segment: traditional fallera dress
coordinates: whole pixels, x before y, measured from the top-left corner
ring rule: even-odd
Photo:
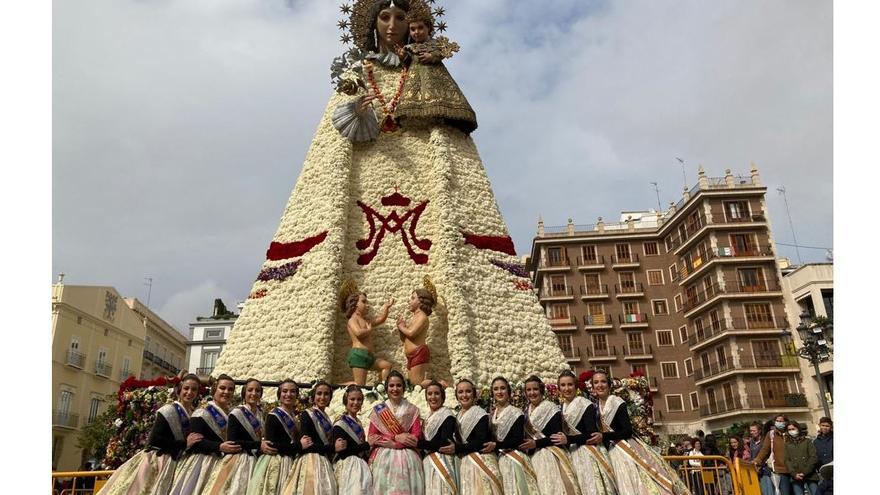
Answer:
[[[545,399],[536,407],[529,405],[526,412],[528,423],[527,432],[535,440],[536,446],[535,452],[531,455],[532,464],[537,475],[539,488],[542,495],[556,495],[560,494],[573,495],[580,494],[580,489],[568,451],[552,444],[550,436],[563,431],[563,420],[559,406]]]
[[[597,407],[583,396],[577,396],[570,402],[563,404],[563,414],[567,427],[568,440],[572,461],[580,487],[582,495],[614,495],[618,493],[614,479],[614,474],[607,451],[603,445],[585,445],[592,433],[599,432]]]
[[[330,459],[334,451],[334,446],[331,440],[332,422],[325,412],[315,407],[312,407],[300,414],[300,423],[303,436],[308,436],[313,440],[313,445],[303,450],[301,456],[294,461],[293,469],[282,491],[283,495],[334,495],[338,493],[335,475]]]
[[[465,495],[502,495],[504,491],[496,453],[483,454],[479,451],[484,448],[484,444],[492,440],[489,417],[487,411],[475,405],[465,410],[460,411],[457,417],[459,428],[457,434],[456,453],[460,458],[460,494]]]
[[[691,493],[679,478],[669,464],[633,433],[632,427],[624,400],[611,394],[606,401],[603,407],[600,403],[600,426],[607,446],[619,493],[630,495],[679,495]]]
[[[236,442],[242,449],[240,453],[226,455],[214,469],[203,490],[204,495],[236,495],[246,492],[257,458],[260,454],[260,448],[264,427],[262,416],[262,411],[258,408],[257,412],[252,412],[247,405],[240,405],[232,410],[229,416],[227,440]]]
[[[521,451],[519,447],[525,439],[525,417],[520,409],[509,404],[501,409],[496,409],[491,416],[492,426],[496,440],[496,448],[498,452],[498,462],[503,484],[505,495],[525,495],[529,494],[538,495],[539,491],[536,475],[529,456]]]
[[[280,494],[293,468],[293,463],[300,450],[298,418],[278,406],[268,414],[266,420],[265,439],[272,443],[273,447],[278,451],[277,455],[262,455],[257,461],[248,486],[247,495],[276,495]]]
[[[175,471],[173,485],[169,493],[173,495],[183,495],[200,494],[222,457],[220,446],[227,439],[227,427],[229,418],[222,408],[211,401],[203,408],[199,408],[191,416],[191,432],[203,435],[202,439],[193,445],[179,463]]]
[[[123,494],[140,495],[158,495],[168,493],[172,485],[177,459],[186,447],[186,437],[190,429],[190,416],[180,402],[163,405],[157,412],[156,418],[147,440],[147,447],[136,454],[117,469],[98,493],[102,495],[119,495]]]
[[[424,438],[419,440],[418,447],[424,451],[425,456],[422,462],[425,482],[425,495],[457,495],[459,491],[459,464],[457,456],[440,453],[438,449],[453,443],[457,427],[457,421],[453,412],[445,405],[430,413],[424,422],[423,429]]]
[[[346,449],[336,453],[334,469],[339,493],[354,495],[372,495],[372,475],[369,466],[366,461],[370,447],[366,440],[365,431],[358,419],[347,414],[343,414],[333,425],[331,443],[335,445],[336,439],[342,439],[346,441]]]
[[[395,442],[395,436],[401,433],[409,433],[417,437],[421,436],[421,422],[419,410],[416,406],[403,399],[395,409],[389,400],[373,406],[370,416],[369,436],[378,435],[387,441],[394,442],[397,448],[377,447],[371,452],[370,461],[373,477],[373,495],[393,494],[407,494],[420,495],[424,494],[424,482],[421,459],[416,451]]]

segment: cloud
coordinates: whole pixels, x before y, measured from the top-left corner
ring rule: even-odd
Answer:
[[[677,156],[685,158],[688,183],[694,184],[699,163],[713,176],[744,174],[755,161],[768,188],[768,207],[777,242],[792,242],[785,207],[775,188],[784,184],[801,244],[832,247],[831,144],[832,109],[831,4],[823,0],[753,1],[582,1],[447,0],[449,35],[463,47],[447,64],[477,112],[480,127],[474,136],[518,251],[528,252],[539,214],[548,225],[616,219],[620,211],[657,207],[652,182],[660,183],[662,204],[678,200],[683,185]],[[328,64],[342,49],[335,24],[339,16],[337,3],[313,0],[140,0],[92,0],[56,2],[53,29],[53,272],[65,271],[69,282],[114,285],[125,294],[144,298],[143,277],[153,277],[152,303],[159,308],[199,287],[204,298],[171,319],[177,325],[207,311],[220,292],[229,307],[246,297],[279,220],[330,92]],[[805,261],[822,259],[822,250],[801,250]],[[794,249],[780,245],[780,254],[794,257]]]

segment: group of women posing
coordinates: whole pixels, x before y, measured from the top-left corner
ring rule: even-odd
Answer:
[[[445,406],[445,389],[434,381],[424,389],[430,412],[422,419],[418,407],[404,399],[405,377],[393,370],[384,382],[389,399],[373,407],[367,432],[357,418],[365,397],[358,386],[347,387],[342,398],[347,412],[333,422],[325,412],[333,394],[330,384],[320,381],[311,389],[312,406],[297,416],[298,386],[291,380],[282,381],[277,390],[279,405],[264,416],[259,406],[263,388],[258,380],[248,380],[241,391],[243,404],[230,410],[230,400],[236,386],[231,378],[221,374],[212,390],[212,401],[194,411],[200,383],[195,375],[186,375],[177,386],[177,401],[160,408],[146,448],[118,469],[99,494],[309,494],[554,494],[689,494],[673,470],[633,433],[624,400],[609,394],[609,376],[597,371],[591,380],[598,404],[578,395],[575,375],[566,370],[558,379],[562,408],[544,398],[544,383],[534,375],[525,381],[525,393],[529,403],[524,411],[510,404],[511,388],[506,378],[498,377],[490,385],[495,404],[491,415],[476,404],[477,388],[467,379],[460,380],[454,389],[460,409],[457,414]]]

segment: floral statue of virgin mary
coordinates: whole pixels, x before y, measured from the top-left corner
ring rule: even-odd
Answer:
[[[356,46],[334,61],[331,71],[337,88],[327,106],[258,277],[213,372],[275,381],[288,377],[303,381],[326,379],[339,383],[352,379],[347,358],[351,345],[340,303],[342,288],[353,286],[376,299],[399,301],[390,310],[392,318],[372,329],[372,353],[402,370],[407,362],[394,321],[404,314],[413,291],[429,280],[436,294],[426,342],[430,355],[427,377],[448,380],[466,377],[486,386],[496,374],[518,381],[534,373],[549,381],[568,366],[509,236],[470,132],[476,128],[476,115],[441,61],[459,49],[444,37],[410,40],[409,23],[424,23],[432,35],[445,29],[442,8],[432,8],[433,0],[359,0],[340,8],[349,18],[338,23],[346,32],[341,39]],[[410,49],[416,40],[431,49]]]

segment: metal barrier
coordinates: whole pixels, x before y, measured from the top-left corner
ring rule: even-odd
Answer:
[[[104,485],[109,477],[115,472],[111,470],[104,471],[83,471],[61,472],[52,472],[51,493],[54,495],[89,495],[93,493],[97,493]],[[67,478],[72,478],[70,486],[56,491],[55,484],[57,479],[63,479],[66,481]],[[84,488],[85,484],[92,484],[85,481],[85,477],[94,480],[93,487],[88,488]]]
[[[713,455],[709,456],[663,456],[663,459],[671,464],[683,482],[694,495],[761,495],[757,471],[753,464],[736,459],[735,463],[722,456]]]

